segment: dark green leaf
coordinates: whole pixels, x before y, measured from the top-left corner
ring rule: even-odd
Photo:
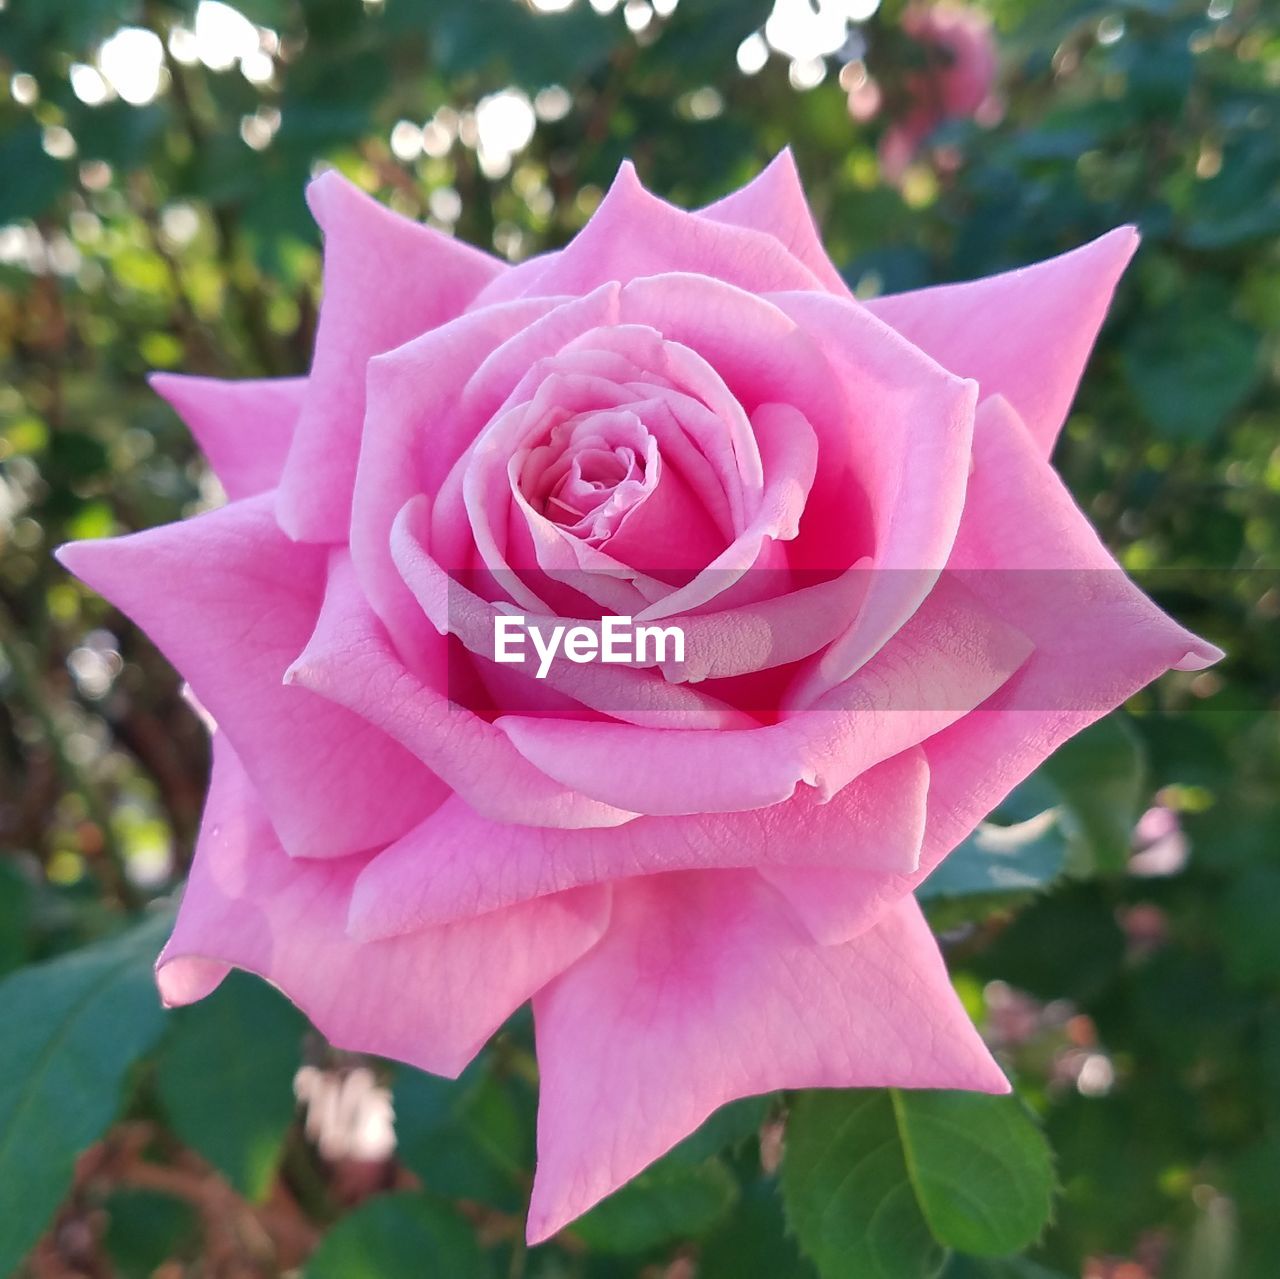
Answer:
[[[1068,1279],[1057,1271],[1051,1271],[1024,1258],[984,1259],[960,1256],[954,1256],[943,1273],[942,1279]]]
[[[108,1220],[103,1244],[120,1279],[148,1279],[163,1263],[189,1251],[198,1234],[198,1223],[192,1204],[169,1195],[147,1190],[126,1189],[114,1192],[102,1205]]]
[[[307,1279],[455,1279],[477,1279],[489,1273],[470,1226],[450,1210],[422,1194],[397,1194],[375,1197],[341,1219],[324,1237],[305,1267]]]
[[[1078,871],[1121,871],[1128,862],[1132,832],[1140,813],[1144,785],[1145,765],[1139,740],[1122,715],[1111,715],[1099,721],[1068,741],[1044,764],[1042,772],[1061,794],[1064,804],[1063,823],[1070,837],[1072,869]]]
[[[47,155],[43,149],[41,130],[33,122],[0,136],[0,172],[8,176],[0,185],[0,225],[16,221],[35,218],[44,213],[70,181],[72,171],[65,163]],[[22,174],[21,181],[13,180],[12,175]]]
[[[773,1181],[755,1181],[744,1193],[733,1213],[705,1242],[699,1253],[697,1279],[738,1279],[755,1274],[774,1279],[814,1279],[813,1267],[798,1251],[794,1242],[786,1232],[780,1197]]]
[[[285,1137],[296,1110],[292,1085],[300,1060],[300,1041],[307,1025],[301,1015],[269,986],[248,974],[233,973],[211,997],[173,1015],[173,1025],[158,1060],[157,1083],[161,1100],[178,1136],[217,1167],[240,1193],[252,1200],[260,1200],[271,1187]]]
[[[880,1091],[810,1092],[798,1097],[789,1121],[782,1184],[787,1219],[803,1250],[815,1263],[824,1279],[905,1279],[931,1279],[940,1272],[946,1253],[931,1235],[912,1186],[889,1093]]]
[[[1145,414],[1160,432],[1173,440],[1201,442],[1211,440],[1254,385],[1258,375],[1259,336],[1252,327],[1233,317],[1229,310],[1230,298],[1218,289],[1205,286],[1190,290],[1161,312],[1148,313],[1126,344],[1122,358],[1125,375]]]
[[[532,90],[554,83],[570,83],[604,64],[623,33],[616,14],[606,18],[592,11],[589,5],[577,5],[563,12],[536,14],[524,6],[505,0],[454,0],[432,9],[428,20],[435,58],[447,75],[462,76],[484,73],[505,77]]]
[[[1016,1098],[963,1093],[892,1091],[808,1093],[798,1099],[789,1128],[782,1182],[788,1218],[805,1252],[814,1259],[824,1277],[856,1275],[876,1279],[937,1275],[951,1247],[986,1256],[1013,1253],[1033,1241],[1043,1229],[1051,1209],[1053,1174],[1047,1142]]]
[[[773,1098],[770,1094],[740,1099],[719,1108],[693,1133],[669,1152],[665,1159],[687,1163],[698,1163],[710,1156],[735,1146],[756,1134],[773,1104]]]
[[[40,1235],[69,1185],[75,1158],[104,1132],[116,1115],[126,1071],[158,1040],[165,1019],[150,970],[171,920],[159,916],[118,937],[11,974],[0,985],[0,1181],[6,1210],[0,1215],[0,1273],[9,1274]]]
[[[508,1211],[519,1211],[524,1201],[520,1175],[532,1167],[531,1123],[526,1123],[512,1091],[513,1083],[494,1078],[488,1057],[481,1057],[458,1081],[450,1081],[406,1068],[397,1071],[393,1089],[399,1157],[432,1192],[451,1198],[473,1200]]]
[[[29,941],[28,935],[29,919],[35,895],[31,884],[15,862],[7,859],[0,862],[0,976],[18,967],[27,956]]]
[[[640,1253],[676,1239],[695,1237],[710,1231],[728,1215],[738,1195],[738,1184],[723,1162],[713,1159],[697,1165],[664,1162],[635,1177],[573,1224],[572,1231],[592,1248],[607,1253]]]
[[[918,1203],[935,1239],[960,1251],[989,1257],[1015,1253],[1035,1241],[1048,1221],[1052,1207],[1054,1176],[1048,1143],[1020,1101],[1011,1096],[997,1097],[974,1093],[894,1090],[892,1096],[900,1135]]]
[[[1225,955],[1229,970],[1238,981],[1247,983],[1280,978],[1280,927],[1275,926],[1280,918],[1280,868],[1273,866],[1258,866],[1250,869],[1229,887],[1221,908],[1221,930]]]
[[[1066,845],[1057,814],[1049,810],[1027,820],[1009,825],[986,822],[953,851],[917,890],[917,896],[923,900],[1035,891],[1043,889],[1062,872],[1066,855]]]

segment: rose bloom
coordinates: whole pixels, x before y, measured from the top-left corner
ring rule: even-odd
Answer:
[[[231,498],[222,508],[132,536],[63,547],[63,562],[148,629],[216,723],[212,783],[190,881],[157,974],[164,1001],[175,1006],[203,998],[237,965],[285,990],[334,1044],[455,1076],[513,1011],[532,998],[541,1078],[539,1156],[527,1234],[541,1241],[641,1170],[729,1100],[776,1089],[834,1086],[1007,1090],[1006,1081],[962,1009],[912,891],[1000,799],[1064,740],[1170,667],[1200,669],[1218,653],[1167,618],[1122,575],[1046,461],[1136,233],[1124,228],[1056,260],[980,281],[858,303],[825,255],[787,152],[747,187],[694,214],[652,196],[625,164],[594,217],[568,247],[513,267],[386,210],[329,172],[308,193],[325,238],[325,291],[310,376],[240,383],[159,375],[154,384],[188,422]],[[498,612],[597,620],[607,614],[685,625],[690,649],[685,666],[554,662],[546,678],[492,660]]]
[[[898,181],[926,138],[945,121],[970,118],[986,123],[997,122],[1003,110],[995,89],[998,68],[997,49],[988,14],[971,6],[943,4],[914,4],[904,12],[900,24],[903,31],[921,46],[927,63],[924,69],[911,71],[904,78],[904,91],[909,104],[904,114],[891,125],[880,142],[880,163],[890,181]],[[850,94],[850,109],[857,120],[855,99]]]

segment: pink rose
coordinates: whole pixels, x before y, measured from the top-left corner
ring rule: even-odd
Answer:
[[[566,249],[511,267],[383,209],[330,172],[312,184],[309,199],[326,236],[326,288],[312,372],[306,379],[230,383],[162,375],[155,384],[191,425],[232,499],[220,510],[118,540],[65,546],[63,562],[148,628],[216,722],[212,786],[190,883],[157,972],[169,1005],[201,999],[236,965],[260,973],[288,993],[335,1044],[455,1075],[517,1006],[533,998],[541,1076],[538,1167],[528,1237],[544,1239],[638,1172],[731,1098],[782,1088],[885,1085],[1006,1090],[1006,1081],[961,1008],[911,891],[1002,797],[1061,742],[1170,667],[1201,668],[1218,654],[1163,615],[1119,571],[1046,461],[1117,280],[1137,241],[1129,228],[1022,272],[859,304],[823,253],[788,153],[746,188],[694,215],[655,199],[625,165],[592,221]],[[551,662],[546,675],[492,660],[502,611],[543,619],[628,616],[684,625],[685,662]]]
[[[998,120],[1002,108],[996,92],[997,50],[989,16],[977,8],[948,4],[914,4],[907,9],[900,22],[902,30],[922,47],[927,66],[904,77],[904,88],[909,104],[904,114],[893,123],[883,136],[880,147],[880,163],[889,180],[898,181],[926,138],[947,120],[974,118],[989,124]]]

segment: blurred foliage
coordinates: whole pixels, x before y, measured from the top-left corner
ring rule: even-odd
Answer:
[[[0,5],[0,949],[0,1193],[0,1272],[23,1263],[35,1276],[118,1275],[514,1276],[811,1279],[815,1276],[895,1279],[1225,1279],[1274,1275],[1280,1228],[1280,742],[1277,738],[1280,492],[1280,14],[1260,0],[989,0],[1001,43],[1003,122],[945,124],[897,187],[882,180],[874,149],[911,58],[888,0],[818,69],[777,55],[747,76],[734,55],[770,15],[769,0],[635,0],[537,14],[518,0],[236,0],[254,30],[195,0],[8,0]],[[127,922],[181,882],[202,798],[207,747],[173,674],[136,630],[55,568],[48,551],[63,540],[152,526],[220,500],[183,430],[143,382],[154,367],[234,377],[306,371],[321,264],[302,189],[317,165],[334,165],[394,207],[515,259],[563,242],[583,224],[625,154],[656,190],[691,208],[740,184],[785,143],[793,146],[832,256],[861,294],[976,276],[1049,256],[1128,220],[1144,231],[1055,460],[1115,553],[1178,617],[1229,651],[1213,672],[1170,676],[1032,777],[923,894],[963,996],[1045,1128],[1060,1190],[1043,1234],[1043,1146],[1022,1110],[935,1121],[951,1100],[919,1098],[918,1136],[888,1093],[768,1099],[731,1108],[558,1240],[526,1253],[518,1237],[530,1177],[536,1082],[529,1017],[521,1014],[456,1084],[334,1053],[252,978],[231,982],[203,1007],[161,1020],[145,974],[165,921]],[[959,1210],[951,1188],[1014,1180],[1033,1205],[1001,1191],[995,1225]],[[863,65],[885,90],[882,117],[855,124],[844,91]],[[145,86],[110,92],[111,50],[130,49]],[[396,1154],[374,1142],[389,1090],[395,1101]],[[231,54],[200,43],[220,16]],[[901,1229],[881,1238],[860,1227],[887,1214]],[[882,1164],[857,1162],[876,1138]],[[777,1173],[788,1114],[792,1149]]]

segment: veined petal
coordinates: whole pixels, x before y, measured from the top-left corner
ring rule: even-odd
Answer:
[[[280,485],[279,517],[286,532],[300,540],[342,544],[347,541],[354,481],[364,423],[366,366],[371,359],[459,315],[482,287],[505,269],[500,261],[429,227],[403,218],[361,192],[332,170],[312,181],[307,199],[325,236],[324,289],[312,368],[296,435]]]
[[[458,798],[451,799],[413,831],[371,859],[357,881],[351,905],[350,932],[359,939],[389,936],[494,910],[569,888],[673,871],[718,868],[782,869],[790,867],[859,869],[871,883],[915,870],[924,829],[929,771],[922,751],[909,751],[867,771],[825,805],[804,792],[784,804],[732,814],[640,819],[610,831],[575,831],[488,822]]]
[[[546,1239],[652,1162],[729,1100],[782,1088],[895,1086],[1008,1092],[1008,1083],[970,1022],[952,989],[936,942],[913,900],[903,900],[855,942],[830,948],[815,945],[772,889],[751,872],[720,871],[649,877],[616,885],[611,925],[598,946],[534,998],[541,1083],[537,1167],[528,1223],[530,1242]]]
[[[206,996],[231,966],[252,970],[285,991],[335,1047],[392,1057],[439,1074],[456,1077],[498,1026],[537,990],[592,946],[605,929],[610,890],[596,887],[545,898],[481,917],[380,942],[362,943],[346,937],[345,923],[352,888],[366,860],[358,857],[322,862],[291,860],[283,852],[230,743],[218,732],[214,738],[214,771],[195,860],[173,934],[156,965],[159,985],[166,1004],[181,1005]]]
[[[624,282],[665,272],[695,272],[755,292],[785,289],[820,289],[824,286],[810,268],[772,233],[680,210],[645,190],[631,162],[624,161],[598,209],[572,242],[561,251],[538,259],[538,270],[528,268],[520,280],[524,295],[582,293],[611,280]]]
[[[758,175],[743,187],[699,211],[699,216],[768,233],[800,260],[829,291],[843,297],[851,296],[847,285],[832,263],[821,241],[791,150],[787,146]]]
[[[1003,395],[1022,418],[1043,455],[1051,453],[1119,279],[1137,247],[1139,237],[1134,227],[1121,227],[1080,248],[1032,266],[960,284],[946,285],[880,298],[869,303],[870,310],[952,372],[978,381],[982,398]]]
[[[281,532],[273,516],[273,494],[263,494],[178,523],[116,539],[70,543],[58,552],[64,565],[136,621],[178,669],[240,753],[285,848],[296,856],[331,857],[360,851],[394,840],[440,802],[448,791],[421,763],[373,724],[303,688],[285,687],[284,674],[309,640],[324,592],[329,552],[324,548],[293,543]]]
[[[443,641],[429,625],[426,633],[437,640],[436,648],[421,656],[424,670],[407,668],[360,590],[349,555],[335,551],[319,619],[306,646],[284,677],[354,712],[402,744],[457,794],[493,820],[570,827],[615,826],[635,816],[568,789],[531,765],[499,730],[450,698]]]
[[[822,869],[775,877],[822,937],[853,937],[872,925],[903,894],[913,891],[1006,795],[1067,740],[1170,669],[1195,670],[1214,663],[1222,654],[1163,614],[1122,572],[1009,405],[998,397],[981,405],[975,437],[975,466],[964,516],[944,583],[960,582],[1006,624],[1016,626],[1035,647],[1022,667],[978,708],[923,742],[931,773],[927,824],[919,869],[908,875],[891,875],[875,880],[854,870]]]
[[[187,425],[231,501],[270,490],[278,485],[306,391],[306,378],[253,379],[233,381],[212,378],[160,373],[150,376],[150,386],[169,403]]]

